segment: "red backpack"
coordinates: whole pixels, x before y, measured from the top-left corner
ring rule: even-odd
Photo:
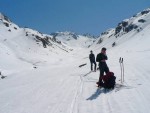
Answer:
[[[115,77],[113,72],[108,72],[106,75],[102,76],[103,86],[105,88],[114,88],[116,81],[115,83],[116,78],[117,77]]]

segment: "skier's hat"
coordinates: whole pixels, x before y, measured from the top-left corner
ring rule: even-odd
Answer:
[[[101,50],[107,51],[105,50],[107,50],[104,46]]]

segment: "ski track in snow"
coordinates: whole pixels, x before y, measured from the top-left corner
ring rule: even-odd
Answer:
[[[76,104],[78,104],[76,108],[76,110],[73,110],[75,111],[70,113],[91,113],[94,108],[94,113],[116,113],[116,109],[119,107],[120,107],[117,113],[124,113],[124,111],[133,112],[138,112],[138,111],[135,107],[135,103],[139,103],[140,104],[139,98],[134,96],[136,94],[133,94],[135,93],[141,97],[143,101],[147,101],[143,94],[138,88],[138,87],[142,85],[140,81],[134,76],[136,76],[140,73],[143,73],[142,80],[148,83],[149,79],[146,79],[150,77],[144,75],[148,75],[147,72],[144,71],[147,70],[142,67],[138,66],[138,68],[133,66],[134,65],[132,62],[127,65],[129,65],[127,70],[131,70],[131,72],[129,71],[130,72],[125,71],[125,81],[122,85],[118,79],[116,80],[118,80],[116,86],[114,90],[107,91],[107,90],[96,88],[97,87],[90,88],[88,87],[95,85],[96,87],[95,83],[97,82],[98,78],[99,72],[93,73],[88,73],[83,75],[81,79],[83,83],[82,84],[80,87],[82,87],[82,94],[80,91],[80,93],[76,95]],[[85,99],[84,97],[85,95],[83,94],[90,94],[91,90],[93,91],[93,89],[97,90],[89,97]],[[120,94],[120,101],[122,98],[122,103],[121,104],[119,100],[118,102],[117,95]],[[142,110],[140,110],[139,113],[142,113],[142,111],[144,108],[148,108],[148,105],[144,106],[142,106]],[[124,105],[126,101],[126,99],[130,101],[128,103],[127,101],[125,108],[123,108]],[[95,101],[97,102],[96,106],[95,104],[91,104],[94,103],[91,101]],[[123,92],[129,92],[127,93],[126,93],[122,95]],[[121,77],[119,76],[117,76],[117,78]],[[126,78],[131,78],[127,80]],[[114,97],[115,93],[116,95],[114,99]],[[130,75],[130,77],[126,76],[129,75]],[[115,103],[114,107],[113,104],[113,103]],[[119,68],[119,64],[118,62],[118,66]],[[123,99],[123,96],[124,97],[126,98]],[[131,99],[132,103],[130,102]],[[119,110],[123,109],[122,111]],[[133,75],[130,74],[133,73]],[[135,100],[132,99],[136,98],[135,99]],[[99,101],[99,102],[96,101],[100,100]],[[87,90],[86,92],[84,91]],[[141,79],[140,77],[139,79]],[[88,102],[89,101],[91,102]],[[83,107],[84,106],[86,107]],[[133,92],[134,91],[134,93]]]
[[[70,113],[91,113],[94,108],[94,113],[115,113],[116,111],[114,107],[113,108],[112,103],[115,103],[115,106],[119,107],[120,105],[120,109],[122,106],[115,96],[115,99],[113,95],[114,95],[122,91],[130,89],[135,89],[137,86],[137,80],[136,78],[134,82],[134,77],[128,80],[133,82],[133,84],[129,85],[125,82],[124,85],[118,84],[117,82],[116,87],[114,90],[108,90],[100,89],[96,87],[96,83],[98,79],[99,71],[95,72],[89,72],[84,74],[78,73],[71,73],[71,75],[76,75],[74,76],[67,76],[60,81],[62,82],[58,82],[56,86],[52,88],[52,92],[47,91],[47,87],[45,90],[44,86],[38,88],[36,95],[31,95],[32,98],[35,98],[35,100],[40,100],[38,99],[43,98],[46,96],[53,98],[47,107],[45,108],[44,113],[59,113],[63,112]],[[146,101],[146,100],[141,92],[137,90],[135,90],[140,96],[141,97]],[[31,112],[32,113],[32,111],[24,109],[20,109],[20,113],[25,113],[25,111]],[[129,104],[127,109],[130,109],[130,111],[134,112],[134,109],[132,109],[131,105],[128,103]],[[124,97],[129,98],[133,97],[135,96],[131,93],[130,95],[127,95]],[[67,86],[72,83],[72,91],[65,86]],[[31,88],[28,93],[32,94],[34,91],[32,87]],[[139,68],[138,70],[143,73],[144,73],[144,69],[143,68]],[[144,76],[143,79],[144,81],[148,81],[147,80]],[[6,104],[4,108],[10,105],[11,104]],[[133,68],[132,71],[136,70],[138,69]],[[45,83],[43,82],[39,84],[43,85]],[[70,102],[68,102],[69,97],[70,98]],[[132,73],[136,74],[136,71]],[[27,96],[27,93],[23,94]],[[36,111],[38,113],[42,113],[37,111]],[[42,103],[44,102],[45,98]],[[93,103],[97,102],[96,103],[96,104]]]
[[[146,88],[144,87],[149,85],[150,78],[148,74],[150,71],[148,71],[147,63],[141,64],[136,62],[141,59],[135,59],[130,62],[131,57],[126,57],[124,62],[125,68],[125,82],[121,85],[120,82],[120,68],[118,60],[114,57],[109,60],[114,59],[110,64],[108,61],[108,64],[111,68],[111,70],[119,70],[118,72],[114,72],[117,78],[116,82],[117,82],[115,89],[111,90],[100,89],[96,87],[96,83],[98,80],[99,75],[99,71],[95,72],[89,72],[90,66],[89,64],[80,68],[78,66],[78,61],[74,67],[70,61],[60,60],[58,68],[55,64],[51,67],[46,67],[48,66],[47,62],[36,61],[35,64],[39,67],[36,69],[28,69],[23,75],[22,73],[23,71],[16,73],[12,73],[12,75],[3,80],[0,80],[0,89],[4,92],[0,94],[2,98],[0,104],[1,104],[0,108],[0,112],[5,113],[66,113],[92,113],[94,109],[94,113],[122,113],[126,112],[131,113],[142,113],[143,110],[149,108],[149,104],[145,105],[140,105],[141,110],[135,108],[138,106],[136,105],[141,103],[141,99],[144,103],[148,103],[150,100],[149,96],[150,92],[140,91]],[[68,62],[68,65],[64,66],[64,62]],[[144,56],[147,57],[147,53],[144,53]],[[79,57],[75,57],[76,60],[81,58]],[[138,55],[141,53],[137,52],[136,54]],[[89,59],[84,59],[84,62]],[[60,70],[58,71],[52,71],[54,70]],[[9,86],[9,89],[5,88]],[[32,105],[32,108],[28,107]],[[150,88],[146,87],[147,90]],[[65,72],[67,68],[67,73]],[[8,95],[3,95],[3,93]],[[141,78],[136,77],[140,76]],[[30,75],[29,77],[26,75]],[[41,63],[38,65],[36,64]]]

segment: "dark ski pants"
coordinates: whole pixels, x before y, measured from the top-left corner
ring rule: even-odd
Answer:
[[[97,68],[96,62],[91,62],[91,72],[93,69],[93,63],[94,65],[94,69],[96,72],[96,66]]]
[[[99,66],[100,72],[99,81],[97,82],[101,83],[102,81],[101,77],[104,75],[104,71],[106,75],[109,71],[109,70],[108,66]]]

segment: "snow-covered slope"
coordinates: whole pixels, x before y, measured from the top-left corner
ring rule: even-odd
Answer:
[[[94,37],[85,35],[76,35],[78,34],[71,32],[66,32],[68,31],[64,32],[59,32],[51,33],[51,35],[55,37],[61,41],[63,43],[69,46],[76,48],[84,48],[85,47],[86,48],[91,46],[89,45],[92,45],[94,43],[96,39]]]
[[[11,22],[11,25],[8,26],[3,22],[10,23],[3,18],[0,22],[0,69],[3,75],[8,76],[4,79],[0,79],[0,113],[149,113],[150,101],[149,97],[150,93],[149,87],[150,85],[150,78],[149,74],[150,70],[150,44],[149,46],[150,38],[150,11],[147,9],[137,14],[133,17],[125,20],[119,24],[116,28],[107,30],[107,31],[101,34],[100,38],[95,41],[90,48],[85,48],[85,45],[82,43],[78,45],[73,43],[76,39],[69,38],[69,36],[63,36],[46,35],[28,28],[20,28]],[[88,57],[90,50],[93,50],[95,55],[99,53],[102,47],[106,47],[108,59],[107,63],[110,70],[114,72],[117,78],[116,81],[117,84],[114,90],[106,90],[97,88],[95,83],[98,81],[99,71],[95,72],[90,72],[90,65]],[[122,85],[120,82],[120,69],[119,58],[124,57],[124,69],[125,81]],[[49,43],[45,49],[42,44],[38,37],[45,38],[48,36]],[[80,68],[78,66],[87,62],[87,65]],[[72,52],[69,48],[75,49]],[[69,39],[69,42],[65,41]],[[67,46],[70,44],[71,47]],[[112,46],[115,41],[115,44]]]
[[[102,33],[99,39],[93,44],[91,48],[94,52],[96,54],[100,52],[102,47],[106,47],[107,49],[108,60],[107,63],[109,67],[110,71],[114,71],[116,78],[117,76],[117,82],[116,89],[110,92],[106,92],[102,90],[101,91],[93,89],[92,84],[94,83],[85,83],[86,85],[84,91],[83,95],[86,95],[88,97],[89,93],[87,92],[91,92],[91,96],[89,96],[88,101],[80,99],[81,106],[84,104],[89,107],[87,111],[85,107],[79,108],[83,110],[82,113],[84,112],[91,111],[92,113],[92,109],[96,109],[95,113],[127,113],[125,112],[132,113],[144,113],[149,112],[150,103],[150,99],[148,95],[150,95],[150,89],[149,91],[150,82],[149,84],[150,76],[149,77],[150,68],[149,70],[150,64],[150,46],[149,44],[150,40],[149,35],[150,37],[150,9],[147,9],[137,14],[129,19],[126,19],[122,22],[120,23],[126,22],[128,23],[124,28],[122,24],[118,24],[117,28],[110,29],[105,32]],[[124,58],[124,67],[125,71],[124,73],[125,77],[125,81],[121,87],[120,85],[121,71],[119,61],[120,56]],[[98,77],[91,74],[92,75],[87,76],[88,80],[96,81]],[[132,27],[130,28],[132,25],[137,27]],[[92,88],[89,88],[89,84],[91,84],[90,87]],[[99,108],[96,108],[98,104]],[[93,91],[91,91],[87,90],[89,89]],[[89,102],[89,101],[93,101],[94,102]]]
[[[150,9],[147,9],[143,11],[139,13],[138,13],[129,19],[126,19],[119,23],[117,27],[115,28],[110,29],[102,33],[101,34],[99,38],[95,43],[94,45],[93,43],[94,47],[96,46],[99,47],[105,46],[109,48],[121,45],[121,44],[127,42],[125,41],[130,41],[132,39],[141,36],[139,35],[144,33],[144,32],[149,30],[150,18]],[[145,43],[143,42],[142,42],[142,39],[141,42],[142,43]],[[143,40],[144,41],[146,40]]]
[[[5,16],[1,14],[0,15],[0,49],[1,53],[0,58],[1,56],[0,64],[1,70],[4,70],[10,67],[13,68],[19,67],[22,68],[22,66],[27,67],[27,66],[22,65],[23,62],[28,65],[34,66],[37,63],[41,61],[41,62],[45,62],[45,58],[49,57],[51,60],[51,62],[55,62],[56,59],[57,61],[58,54],[65,54],[65,55],[72,51],[73,50],[64,45],[57,39],[56,39],[49,35],[43,34],[35,30],[34,30],[27,28],[21,28],[17,25],[12,22]]]

